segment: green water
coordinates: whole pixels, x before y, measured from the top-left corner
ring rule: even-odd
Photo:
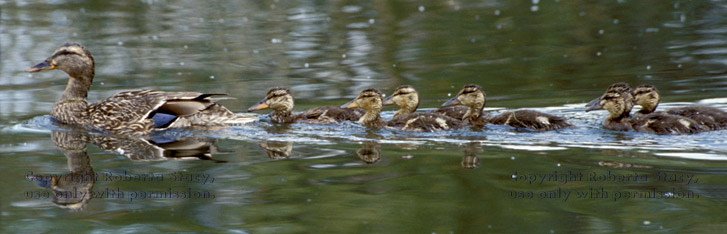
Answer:
[[[727,39],[724,2],[714,1],[315,1],[56,1],[0,1],[0,167],[3,191],[0,195],[0,232],[15,233],[63,232],[145,232],[332,233],[622,233],[717,233],[725,229],[727,197],[727,130],[681,136],[662,136],[601,130],[604,112],[586,112],[583,103],[601,94],[608,85],[622,80],[634,86],[645,82],[659,87],[664,108],[701,103],[727,109]],[[490,125],[478,132],[467,129],[433,133],[413,133],[385,130],[368,130],[353,122],[330,126],[270,124],[262,112],[262,122],[224,129],[170,131],[145,139],[72,131],[54,125],[47,115],[68,81],[60,70],[29,74],[23,71],[46,57],[68,40],[86,45],[96,59],[96,75],[88,100],[97,101],[121,91],[146,88],[173,91],[196,91],[229,94],[237,99],[223,101],[234,112],[242,112],[260,100],[271,86],[291,87],[297,110],[346,103],[365,88],[377,88],[388,95],[399,85],[412,84],[420,93],[421,109],[437,107],[467,83],[480,84],[487,93],[487,112],[527,107],[568,118],[577,127],[555,132],[537,132]],[[394,109],[386,109],[382,116],[390,118]]]

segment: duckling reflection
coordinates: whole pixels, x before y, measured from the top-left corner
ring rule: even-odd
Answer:
[[[68,168],[70,172],[60,176],[50,175],[28,175],[27,179],[38,182],[39,186],[53,190],[53,198],[52,202],[59,207],[75,210],[82,209],[85,204],[92,198],[91,193],[96,179],[96,175],[90,164],[90,160],[86,150],[89,139],[88,135],[83,132],[53,131],[51,135],[52,140],[59,150],[66,156]]]
[[[274,160],[285,159],[289,158],[293,148],[293,142],[283,141],[268,141],[260,144],[260,146],[266,150],[266,153],[269,158]]]
[[[380,145],[378,142],[372,141],[366,141],[361,144],[361,149],[357,150],[357,154],[361,160],[367,164],[373,164],[379,161],[381,156],[380,153]]]
[[[474,169],[478,168],[481,164],[480,158],[475,154],[482,151],[481,147],[479,143],[473,143],[475,142],[472,143],[468,143],[464,149],[463,151],[463,155],[461,163],[462,168],[467,169]]]

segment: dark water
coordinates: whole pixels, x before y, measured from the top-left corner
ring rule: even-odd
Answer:
[[[663,136],[609,131],[599,128],[605,112],[584,112],[583,103],[601,94],[611,82],[651,83],[659,87],[664,102],[659,109],[698,104],[727,108],[727,3],[720,1],[376,1],[370,2],[348,1],[149,1],[0,1],[1,34],[0,93],[0,166],[3,190],[0,197],[1,232],[170,232],[445,233],[515,232],[524,233],[600,232],[711,233],[723,231],[727,201],[727,130],[681,136]],[[65,87],[67,76],[58,71],[29,74],[22,70],[41,61],[68,40],[86,45],[98,64],[89,100],[96,101],[125,90],[148,88],[172,91],[199,91],[229,94],[237,98],[223,103],[238,113],[260,100],[271,86],[290,86],[296,99],[296,111],[316,106],[344,104],[365,88],[377,88],[389,95],[397,85],[411,84],[420,92],[422,109],[435,108],[468,83],[480,84],[488,94],[487,111],[493,112],[526,107],[570,118],[577,128],[546,133],[489,125],[480,131],[461,130],[433,133],[369,130],[354,123],[324,126],[302,124],[276,125],[266,121],[223,129],[191,129],[159,133],[144,139],[74,131],[53,124],[47,114]]]

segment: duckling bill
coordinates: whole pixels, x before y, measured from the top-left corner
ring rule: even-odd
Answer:
[[[151,130],[196,126],[208,126],[247,123],[254,121],[255,117],[238,116],[216,102],[221,99],[212,96],[224,94],[213,94],[193,92],[168,92],[153,90],[142,90],[122,92],[114,95],[105,100],[90,104],[87,103],[87,95],[95,74],[95,62],[89,50],[80,44],[72,43],[66,43],[49,57],[42,62],[25,70],[30,73],[57,69],[63,71],[69,75],[69,80],[63,95],[53,106],[50,114],[52,118],[64,124],[77,125],[96,130],[120,134],[148,134]]]

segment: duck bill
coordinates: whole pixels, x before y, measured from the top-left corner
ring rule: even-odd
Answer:
[[[43,71],[48,70],[56,69],[56,66],[52,65],[50,62],[46,61],[45,61],[27,69],[26,68],[26,72],[34,73]]]
[[[268,109],[269,107],[270,106],[266,103],[267,99],[264,99],[258,103],[247,109],[247,112],[251,112],[261,110]]]
[[[339,107],[344,108],[359,108],[359,106],[356,102],[355,103],[356,99],[354,99],[345,104]]]
[[[390,96],[386,98],[382,101],[382,105],[386,106],[395,105],[394,101],[393,100],[393,95]]]
[[[447,107],[452,106],[461,105],[461,103],[458,99],[458,96],[455,96],[443,104],[441,107]]]
[[[586,106],[587,107],[586,112],[597,110],[602,110],[603,108],[600,104],[600,97],[595,99],[594,99],[589,102]]]

